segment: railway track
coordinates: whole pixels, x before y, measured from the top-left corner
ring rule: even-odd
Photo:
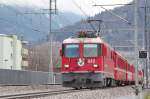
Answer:
[[[82,89],[78,90],[72,89],[65,89],[67,90],[63,90],[51,91],[46,91],[36,92],[28,93],[20,94],[6,95],[2,95],[1,94],[0,99],[26,99],[35,98],[49,96],[58,95],[62,94],[71,93],[85,91],[91,90],[91,89]],[[104,88],[98,88],[94,89],[96,88],[92,89],[92,90],[99,90],[99,89],[103,90],[112,88],[116,88],[114,87],[108,87]],[[132,87],[131,85],[130,87]]]
[[[69,90],[65,90],[53,91],[48,91],[38,92],[28,93],[20,94],[6,95],[2,95],[1,94],[0,99],[23,99],[21,98],[25,99],[24,98],[26,99],[38,97],[42,97],[55,95],[69,93],[78,92],[82,90],[67,89]]]

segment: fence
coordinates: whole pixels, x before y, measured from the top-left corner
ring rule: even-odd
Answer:
[[[51,75],[52,74],[47,72],[43,72],[37,71],[38,72],[30,71],[26,71],[14,70],[10,70],[0,69],[0,84],[3,85],[26,85],[41,84],[52,84]],[[61,84],[61,74],[59,73],[55,73],[54,77],[55,81],[57,84]]]

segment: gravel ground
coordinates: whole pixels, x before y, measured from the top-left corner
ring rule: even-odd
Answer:
[[[38,98],[35,99],[118,99],[118,97],[126,96],[130,96],[134,95],[134,91],[131,87],[127,86],[125,87],[118,87],[114,88],[102,89],[90,90],[78,92],[72,93],[62,94],[53,96]],[[127,99],[126,97],[125,99]]]
[[[134,90],[130,87],[132,86],[128,86],[124,87],[118,87],[102,89],[90,90],[83,91],[71,93],[62,94],[58,95],[50,96],[39,98],[32,98],[35,99],[135,99]],[[69,88],[65,88],[60,85],[46,85],[48,86],[44,85],[36,85],[34,86],[0,86],[0,95],[16,94],[25,93],[33,92],[48,91],[52,91],[68,89]]]
[[[61,87],[61,85],[35,85],[33,86],[0,86],[0,95],[6,95],[10,94],[10,95],[14,94],[27,93],[32,92],[47,91],[47,90],[51,91],[62,90],[67,88]]]

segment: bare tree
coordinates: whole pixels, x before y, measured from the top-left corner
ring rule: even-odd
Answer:
[[[50,59],[49,61],[49,56],[48,56],[50,52],[49,49],[48,44],[50,43],[42,43],[44,44],[34,45],[29,48],[29,55],[28,59],[29,63],[29,68],[28,66],[27,70],[38,71],[43,71],[47,72],[49,71],[48,69],[49,63]],[[59,49],[61,45],[61,43],[59,42],[52,42],[53,51],[52,55],[53,54],[52,56],[53,60],[54,72],[59,72],[60,70],[60,64],[61,66],[60,62],[61,64],[60,60],[61,58],[59,56]]]

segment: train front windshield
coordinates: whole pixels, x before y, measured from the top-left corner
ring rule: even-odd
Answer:
[[[65,45],[64,51],[65,57],[74,58],[75,57],[79,57],[79,45],[77,44],[67,44],[69,45]]]
[[[97,57],[98,55],[98,44],[84,44],[84,57]]]

